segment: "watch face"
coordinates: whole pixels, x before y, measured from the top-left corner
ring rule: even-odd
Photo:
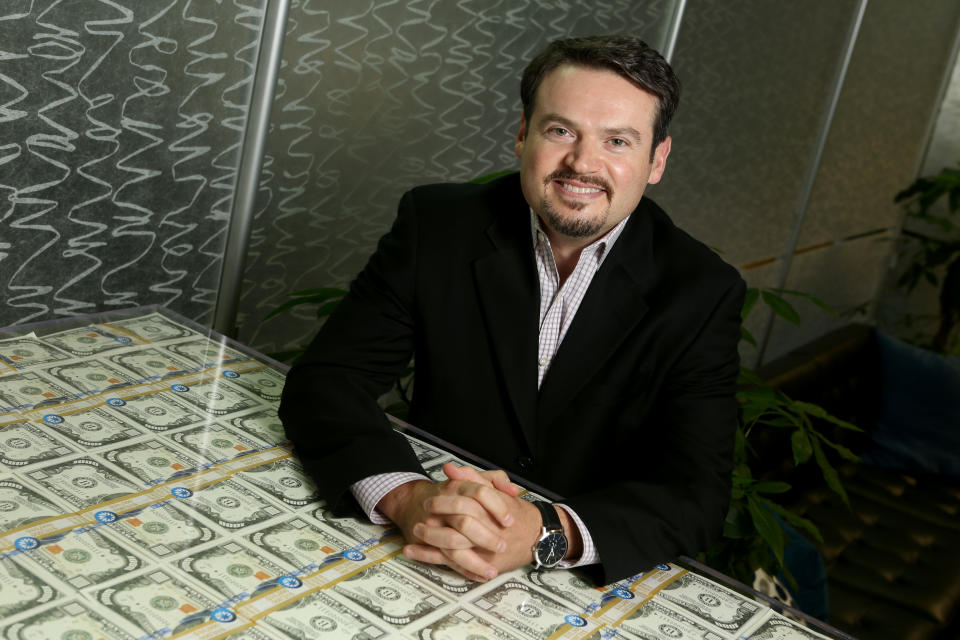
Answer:
[[[542,566],[549,567],[554,566],[562,560],[566,553],[567,549],[567,541],[565,536],[561,533],[551,533],[537,543],[537,554],[539,562]]]

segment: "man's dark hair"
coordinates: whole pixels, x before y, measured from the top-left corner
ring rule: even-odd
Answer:
[[[680,89],[680,83],[669,64],[661,55],[640,39],[626,36],[607,35],[602,36],[577,37],[553,41],[533,59],[525,69],[521,81],[521,97],[524,115],[529,127],[537,90],[544,77],[558,67],[567,64],[613,71],[633,84],[657,98],[658,106],[653,131],[651,158],[656,147],[666,138],[669,124],[678,105]]]

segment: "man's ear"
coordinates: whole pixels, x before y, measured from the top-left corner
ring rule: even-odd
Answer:
[[[515,141],[515,152],[518,157],[522,156],[523,148],[526,136],[526,125],[525,116],[521,115],[521,122]]]
[[[672,139],[668,135],[657,147],[654,152],[650,174],[648,180],[648,184],[655,184],[659,182],[665,170],[667,158],[671,149]]]

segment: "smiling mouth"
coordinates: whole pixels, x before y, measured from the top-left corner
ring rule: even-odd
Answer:
[[[603,189],[596,187],[581,187],[560,181],[556,181],[562,190],[568,193],[576,195],[586,195],[604,193]]]

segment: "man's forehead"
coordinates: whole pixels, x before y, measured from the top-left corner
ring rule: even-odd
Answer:
[[[532,109],[530,115],[531,124],[559,115],[565,116],[553,110],[552,105],[544,105],[542,100],[544,87],[553,88],[557,83],[577,74],[584,72],[607,78],[612,82],[608,85],[639,102],[644,100],[643,95],[649,100],[651,107],[649,125],[653,126],[659,110],[660,102],[657,96],[640,86],[631,79],[611,69],[604,67],[566,63],[551,70],[544,75],[534,94]],[[585,99],[591,97],[580,92],[574,96],[581,96]],[[629,127],[631,123],[621,123],[622,128]]]

